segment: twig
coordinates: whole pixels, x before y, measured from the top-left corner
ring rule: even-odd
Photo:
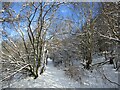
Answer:
[[[115,41],[120,43],[120,40],[117,38],[115,38],[103,35],[99,33],[100,36],[111,40]]]
[[[111,79],[108,79],[104,73],[102,73],[98,70],[104,77],[104,78],[110,82],[119,86],[120,86],[120,84],[110,80]]]
[[[103,65],[109,62],[109,60],[101,62],[91,65],[91,66],[100,65],[102,64]]]
[[[110,82],[115,84],[119,86],[120,86],[120,84],[116,83],[117,82],[112,81],[105,76],[105,74],[102,75],[106,78],[104,79],[106,79]]]

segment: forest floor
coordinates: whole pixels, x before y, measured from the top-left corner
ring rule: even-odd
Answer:
[[[11,81],[10,86],[9,84],[9,88],[114,88],[116,87],[117,89],[117,85],[114,84],[109,82],[110,81],[106,80],[105,79],[96,69],[91,72],[86,70],[85,72],[86,72],[84,76],[82,76],[82,83],[81,83],[69,78],[68,77],[62,69],[59,69],[53,66],[52,60],[48,59],[48,66],[47,64],[46,69],[44,73],[36,79],[33,79],[33,77],[28,77],[24,79],[22,79],[18,81]],[[102,73],[106,73],[105,74],[111,81],[118,82],[118,72],[117,72],[114,70],[112,65],[104,65],[104,67],[102,69]]]

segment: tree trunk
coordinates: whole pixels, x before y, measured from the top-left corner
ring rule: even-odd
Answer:
[[[110,57],[110,64],[114,64],[114,62],[113,61],[114,57]]]
[[[107,52],[106,50],[104,54],[105,60],[107,60]]]
[[[87,57],[86,55],[86,64],[85,68],[89,70],[90,69],[90,65],[92,62],[92,57],[90,52]]]
[[[35,69],[31,67],[33,66],[29,65],[29,70],[27,67],[28,71],[32,74],[30,74],[31,77],[31,75],[34,76],[34,80],[35,79],[39,76],[37,75],[36,74],[33,69]]]

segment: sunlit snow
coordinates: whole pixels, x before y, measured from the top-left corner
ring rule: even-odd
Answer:
[[[91,88],[89,87],[94,88],[100,88],[117,87],[117,86],[105,80],[104,79],[98,72],[97,70],[93,70],[93,72],[92,73],[88,71],[84,71],[86,72],[86,75],[82,77],[82,83],[76,81],[72,79],[68,78],[64,71],[53,66],[52,60],[48,59],[48,65],[46,67],[46,71],[40,76],[36,79],[34,79],[31,77],[29,77],[25,79],[18,81],[11,82],[11,83],[10,87],[15,88],[19,88],[17,87],[22,88]],[[112,66],[105,65],[103,69],[104,69],[104,71],[106,70],[106,72],[104,72],[112,81],[117,81],[118,73],[116,72],[115,74],[115,71],[111,68],[110,67]],[[116,80],[115,78],[116,76]],[[109,71],[111,72],[108,72]]]

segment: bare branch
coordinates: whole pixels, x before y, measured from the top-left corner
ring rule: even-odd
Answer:
[[[103,35],[99,33],[100,36],[108,39],[111,40],[115,41],[120,43],[120,40],[116,38],[111,37]]]
[[[26,65],[22,67],[18,70],[12,74],[8,76],[1,80],[1,82],[11,77],[19,72],[25,68],[29,66],[29,64]]]

